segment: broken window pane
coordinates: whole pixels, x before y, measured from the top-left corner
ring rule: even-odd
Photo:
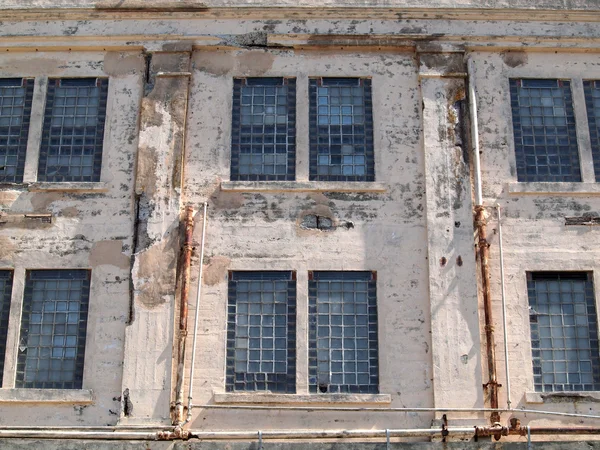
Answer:
[[[24,296],[17,368],[16,387],[27,388],[82,389],[83,371],[90,284],[90,270],[33,270],[27,272]]]
[[[313,272],[309,284],[309,384],[311,393],[378,393],[378,336],[377,325],[376,280],[373,272]]]
[[[15,78],[0,78],[0,182],[19,183],[23,182],[23,177],[30,119],[34,85],[33,79]]]
[[[323,78],[319,79],[311,79],[309,84],[310,106],[309,122],[310,130],[310,180],[337,181],[374,181],[374,158],[371,80],[358,78]]]
[[[535,390],[539,392],[593,391],[600,389],[600,368],[596,309],[591,274],[579,273],[540,272],[528,274],[528,288],[534,381]]]
[[[234,80],[232,127],[231,168],[231,180],[244,180],[248,181],[265,180],[295,180],[296,89],[295,78],[246,78]]]
[[[579,157],[574,114],[569,81],[552,79],[510,79],[511,100],[518,181],[525,182],[566,182],[581,181]]]
[[[230,272],[229,284],[226,391],[265,391],[285,393],[295,393],[296,348],[295,337],[296,303],[296,282],[292,272],[238,272]]]
[[[38,181],[63,182],[99,182],[100,178],[108,86],[108,79],[84,78],[75,78],[71,79],[49,79],[39,162]]]

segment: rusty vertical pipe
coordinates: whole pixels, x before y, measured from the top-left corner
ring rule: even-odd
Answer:
[[[490,408],[495,409],[499,408],[498,395],[498,389],[495,347],[490,283],[489,260],[489,244],[487,240],[487,232],[486,227],[487,223],[485,215],[485,207],[481,205],[476,205],[475,210],[475,222],[478,238],[478,252],[480,261],[482,290],[484,309],[484,313],[486,344],[487,363],[488,371],[488,381],[485,386],[488,390],[490,399]],[[500,420],[500,416],[498,412],[493,412],[490,419],[493,424]]]
[[[193,207],[187,206],[185,211],[184,222],[185,231],[184,242],[182,249],[181,270],[180,312],[179,323],[178,351],[177,364],[177,374],[175,398],[175,408],[173,420],[173,425],[180,425],[184,422],[183,405],[184,376],[188,314],[188,303],[191,273],[191,257],[193,249],[194,211]]]

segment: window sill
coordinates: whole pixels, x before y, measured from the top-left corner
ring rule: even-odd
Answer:
[[[281,192],[351,192],[358,193],[363,192],[382,193],[386,191],[386,187],[383,183],[367,182],[350,182],[296,181],[225,181],[221,183],[221,190],[227,192],[272,192],[276,193]]]
[[[583,402],[600,403],[600,391],[578,391],[576,392],[525,392],[525,402],[529,404],[559,403],[572,402]]]
[[[508,183],[507,190],[509,194],[522,194],[545,195],[600,195],[600,183],[566,182],[518,182],[516,183]]]
[[[388,394],[308,394],[304,395],[292,394],[249,393],[224,393],[224,394],[214,394],[214,402],[218,404],[290,404],[362,404],[391,404],[391,396]]]
[[[15,389],[0,389],[0,404],[19,403],[17,404],[30,403],[43,403],[66,404],[89,404],[93,403],[93,390],[47,389],[13,388]]]
[[[96,193],[108,192],[108,184],[104,182],[37,182],[29,184],[29,191],[66,191],[73,192]]]

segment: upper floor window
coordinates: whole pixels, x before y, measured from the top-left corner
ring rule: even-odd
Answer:
[[[234,80],[232,126],[231,169],[231,180],[257,181],[270,180],[295,180],[296,142],[296,82],[294,78],[239,78]]]
[[[34,84],[32,79],[16,78],[5,78],[0,80],[0,182],[21,183],[23,179],[31,110]]]
[[[378,393],[378,343],[376,289],[376,278],[374,272],[336,272],[320,271],[309,273],[309,384],[311,393]]]
[[[316,78],[310,80],[309,89],[310,166],[309,171],[309,180],[324,181],[375,181],[371,79],[360,78]]]
[[[84,358],[90,286],[90,270],[33,270],[27,272],[24,295],[16,379],[16,387],[27,388],[82,389]]]
[[[2,386],[2,381],[6,348],[6,342],[8,331],[9,313],[10,309],[12,289],[13,273],[11,270],[0,270],[0,386]]]
[[[535,390],[539,392],[590,391],[600,390],[600,369],[596,307],[591,273],[574,272],[540,272],[528,274],[528,288],[534,381]]]
[[[518,182],[574,182],[581,181],[581,175],[575,122],[570,85],[570,81],[551,79],[510,79],[510,87]]]
[[[229,274],[226,380],[226,391],[268,391],[282,393],[295,393],[296,363],[296,342],[295,338],[296,318],[296,284],[294,272],[250,272],[236,271]]]
[[[38,181],[61,182],[99,182],[100,178],[108,85],[108,80],[101,78],[66,78],[49,80],[45,111],[38,169]]]
[[[600,81],[584,81],[583,84],[587,111],[592,152],[594,164],[595,178],[596,182],[600,182]]]

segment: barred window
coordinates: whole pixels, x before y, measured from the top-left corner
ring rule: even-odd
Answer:
[[[309,87],[310,102],[309,106],[310,156],[309,179],[320,181],[375,181],[371,79],[358,78],[316,78],[310,80]]]
[[[510,79],[510,87],[518,182],[581,182],[581,175],[574,113],[570,85],[570,81],[551,79]]]
[[[91,273],[87,270],[33,270],[27,272],[26,278],[17,366],[16,387],[29,388],[82,389],[83,371]]]
[[[49,79],[38,169],[38,181],[61,182],[98,182],[100,178],[108,85],[108,79],[84,78]]]
[[[309,272],[309,387],[311,393],[378,393],[379,379],[377,315],[376,294],[376,277],[374,272],[323,272]]]
[[[34,85],[34,80],[23,78],[0,78],[0,182],[15,183],[21,183],[23,179],[26,153]]]
[[[588,119],[594,165],[595,177],[596,182],[600,182],[600,81],[585,81],[583,82]]]
[[[296,349],[295,329],[296,325],[296,284],[294,272],[246,272],[236,271],[229,274],[226,387],[226,391],[267,391],[283,393],[295,393]]]
[[[600,367],[596,307],[591,273],[553,272],[528,273],[528,292],[529,302],[534,381],[535,391],[542,392],[583,391],[600,390]]]
[[[2,385],[2,381],[6,348],[6,342],[8,331],[8,324],[12,290],[13,272],[9,270],[0,270],[0,388]]]
[[[294,78],[239,78],[234,80],[232,126],[231,169],[231,180],[295,180],[296,95],[296,82]]]

